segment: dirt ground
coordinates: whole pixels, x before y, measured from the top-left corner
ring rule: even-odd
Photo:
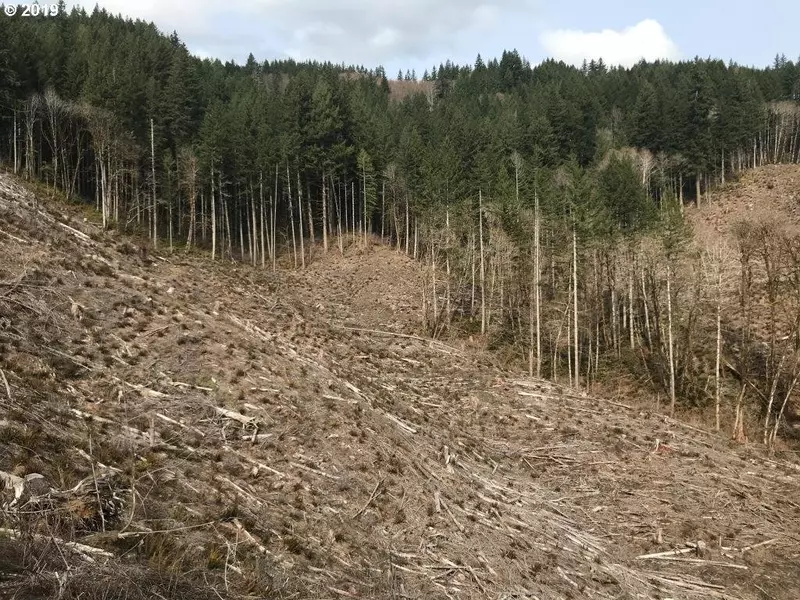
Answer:
[[[767,457],[756,444],[743,446],[631,405],[595,398],[497,367],[490,355],[418,336],[420,272],[411,260],[383,246],[319,256],[305,272],[272,272],[191,255],[148,254],[119,234],[101,232],[75,209],[42,203],[10,176],[0,173],[0,366],[7,385],[0,379],[0,471],[18,476],[41,473],[52,490],[10,503],[7,495],[0,521],[0,597],[80,597],[80,591],[115,581],[121,597],[373,598],[633,599],[702,598],[795,600],[800,594],[800,465]],[[151,588],[124,586],[133,580],[153,582]]]
[[[768,165],[744,173],[739,180],[731,181],[725,186],[714,191],[702,201],[699,207],[691,207],[687,209],[689,218],[701,238],[712,239],[721,235],[727,238],[731,237],[731,226],[741,220],[752,220],[772,217],[778,219],[786,226],[800,226],[800,165]]]
[[[688,253],[700,256],[706,284],[717,285],[712,281],[718,260],[721,264],[722,330],[730,348],[727,359],[735,362],[740,355],[739,343],[744,331],[748,330],[753,342],[750,351],[758,353],[769,347],[774,318],[775,336],[780,342],[793,338],[800,304],[797,252],[800,247],[800,165],[767,165],[750,170],[705,197],[699,207],[689,207],[686,212],[687,220],[694,232],[694,241]],[[800,438],[800,395],[796,392],[790,397],[786,410],[786,420],[793,424],[785,433],[794,437],[794,451]],[[768,266],[772,271],[777,292],[773,301],[768,294]],[[747,307],[743,306],[742,291],[745,271],[749,280]],[[761,415],[765,409],[760,401],[755,401],[750,411],[754,417]],[[728,396],[736,397],[739,390],[728,390]]]

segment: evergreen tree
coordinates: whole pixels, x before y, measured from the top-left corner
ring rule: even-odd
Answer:
[[[613,155],[607,165],[600,171],[597,182],[599,196],[605,205],[608,212],[613,218],[613,226],[628,234],[641,232],[652,224],[657,215],[654,204],[648,196],[647,191],[641,184],[641,179],[629,161]]]
[[[714,116],[712,112],[713,103],[710,84],[704,71],[700,65],[693,65],[687,76],[679,80],[678,92],[682,97],[682,101],[679,107],[683,109],[682,120],[676,127],[682,134],[681,146],[691,165],[697,170],[705,171],[712,160],[712,124]]]
[[[662,136],[664,125],[658,93],[652,83],[645,81],[640,88],[634,109],[633,117],[633,128],[631,140],[635,146],[649,149],[655,152],[661,151],[665,146]]]
[[[11,53],[9,29],[9,20],[4,18],[0,20],[0,105],[7,107],[11,105],[14,94],[14,88],[16,84],[16,75],[12,69],[10,57]]]
[[[278,59],[259,64],[251,53],[245,65],[192,57],[176,33],[165,36],[152,24],[112,17],[104,9],[63,11],[56,19],[0,19],[0,158],[7,164],[12,151],[27,174],[102,203],[104,221],[123,227],[136,221],[154,238],[178,234],[219,256],[280,264],[278,258],[301,247],[298,265],[310,258],[302,244],[322,226],[324,247],[331,231],[379,233],[429,265],[425,294],[436,306],[445,290],[447,319],[434,307],[433,331],[462,317],[466,329],[480,327],[513,352],[524,346],[537,370],[557,375],[567,359],[575,384],[603,363],[604,355],[618,357],[626,334],[634,351],[638,337],[651,375],[668,373],[670,393],[691,381],[691,342],[704,328],[692,327],[672,262],[664,273],[637,264],[634,243],[640,234],[658,228],[664,257],[677,261],[685,238],[675,197],[723,181],[726,174],[753,164],[800,161],[799,66],[781,55],[765,70],[712,60],[640,62],[631,68],[610,68],[600,60],[587,61],[579,68],[550,59],[533,68],[516,50],[466,66],[447,61],[424,72],[425,86],[389,85],[384,68]],[[686,349],[662,338],[667,332],[687,338]],[[399,70],[397,80],[415,81],[416,72]],[[660,284],[668,276],[670,293]]]

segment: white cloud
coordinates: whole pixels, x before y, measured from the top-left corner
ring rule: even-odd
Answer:
[[[649,60],[664,59],[677,60],[680,56],[679,49],[658,22],[652,19],[646,19],[633,26],[620,31],[608,29],[597,32],[587,32],[576,30],[567,30],[545,31],[540,38],[540,42],[548,54],[554,58],[575,65],[580,65],[584,60],[601,59],[608,65],[632,66],[642,59]]]
[[[213,19],[221,4],[205,0],[199,0],[195,2],[188,0],[177,0],[170,2],[164,2],[160,0],[136,0],[132,2],[124,0],[101,0],[97,2],[90,0],[67,1],[67,7],[82,6],[88,12],[92,11],[96,5],[112,14],[155,22],[163,30],[169,32],[176,30],[184,32],[196,32],[201,30]]]
[[[396,60],[411,61],[426,60],[432,56],[447,56],[492,34],[500,34],[504,20],[522,21],[535,15],[541,0],[339,0],[173,0],[98,0],[102,6],[111,12],[155,22],[165,32],[176,30],[192,52],[201,49],[224,60],[233,58],[240,62],[251,52],[259,59],[290,55],[296,58],[362,64],[371,66]],[[73,0],[71,4],[80,4],[90,12],[97,0]]]
[[[381,30],[380,32],[373,36],[370,43],[376,47],[390,47],[399,42],[400,36],[399,34],[394,28],[388,27]]]
[[[501,12],[498,6],[487,4],[481,4],[474,9],[472,16],[472,24],[477,29],[490,30],[498,25],[501,17]]]

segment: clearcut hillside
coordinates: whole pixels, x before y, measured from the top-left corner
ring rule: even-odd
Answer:
[[[86,211],[49,201],[9,175],[0,174],[0,488],[0,598],[315,598],[761,599],[794,600],[800,592],[800,466],[766,456],[757,445],[743,446],[618,400],[591,397],[505,369],[487,353],[419,336],[421,267],[383,246],[321,257],[305,272],[268,271],[192,255],[146,251],[133,239],[99,229]]]

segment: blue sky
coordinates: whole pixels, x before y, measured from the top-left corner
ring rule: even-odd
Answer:
[[[166,33],[176,29],[192,53],[243,63],[250,51],[260,60],[289,57],[361,64],[369,68],[383,64],[391,77],[400,69],[416,69],[418,74],[448,58],[458,63],[472,63],[479,51],[485,59],[500,55],[503,49],[516,48],[534,64],[549,56],[579,64],[583,58],[602,58],[608,63],[629,65],[641,58],[691,59],[695,56],[731,59],[746,65],[767,66],[779,52],[796,61],[800,53],[800,3],[787,0],[726,0],[623,1],[548,0],[350,0],[99,0],[99,4],[112,12],[153,21]],[[84,5],[90,11],[95,1],[67,3]]]

